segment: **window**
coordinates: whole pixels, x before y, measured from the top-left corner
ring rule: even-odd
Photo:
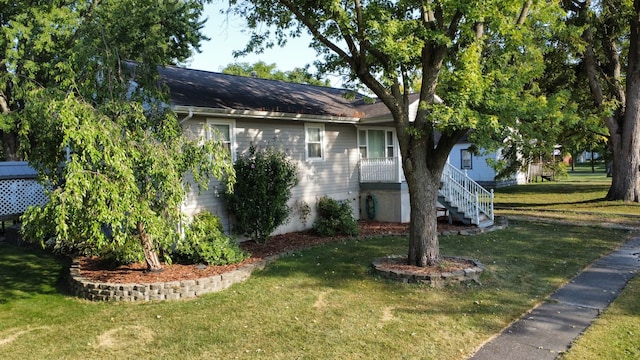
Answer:
[[[473,157],[472,152],[468,149],[462,149],[461,152],[461,169],[472,169],[472,165]]]
[[[305,135],[306,157],[307,160],[324,160],[324,124],[305,124]]]
[[[358,145],[361,158],[391,158],[395,157],[395,136],[394,132],[390,130],[374,129],[358,130]]]
[[[386,155],[389,159],[390,158],[394,157],[394,136],[393,132],[389,131],[386,131]]]
[[[231,154],[232,160],[235,160],[235,121],[231,120],[216,120],[210,119],[206,121],[208,126],[207,133],[207,139],[212,139],[220,141],[225,144],[225,145]]]

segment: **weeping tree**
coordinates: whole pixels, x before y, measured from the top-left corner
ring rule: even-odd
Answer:
[[[552,31],[560,15],[558,4],[552,1],[414,1],[410,0],[392,1],[368,0],[340,1],[275,0],[230,0],[228,10],[245,18],[252,34],[250,41],[237,55],[260,51],[265,48],[285,43],[287,38],[304,33],[310,34],[319,58],[314,65],[322,72],[344,74],[347,81],[363,85],[387,106],[393,118],[401,152],[403,169],[409,190],[411,211],[408,259],[410,265],[425,266],[437,264],[440,260],[436,212],[437,194],[444,165],[453,146],[469,129],[498,129],[502,120],[513,124],[528,102],[545,101],[534,82],[544,71],[542,59],[545,49],[544,36]],[[414,118],[409,109],[411,89],[419,89],[419,105]],[[436,94],[445,100],[443,104],[434,101]]]
[[[184,176],[190,173],[195,182],[206,187],[209,177],[234,176],[228,152],[222,144],[187,138],[177,117],[167,106],[167,93],[158,78],[157,66],[186,60],[204,37],[201,32],[202,1],[171,0],[159,2],[153,0],[119,1],[23,1],[0,9],[2,58],[0,62],[0,103],[4,136],[19,139],[20,150],[5,145],[6,153],[19,154],[38,170],[39,180],[47,189],[49,201],[45,206],[29,209],[23,217],[25,237],[46,243],[63,252],[79,252],[91,255],[109,255],[128,260],[145,259],[149,270],[156,271],[162,268],[159,255],[166,254],[177,238],[177,225],[181,217],[180,207],[188,189]]]

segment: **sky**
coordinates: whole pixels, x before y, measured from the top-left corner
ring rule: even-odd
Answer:
[[[313,62],[316,57],[315,51],[309,47],[311,37],[298,38],[290,40],[285,48],[276,47],[267,50],[262,54],[253,54],[235,59],[231,52],[243,49],[250,37],[242,31],[246,28],[245,19],[232,15],[220,14],[220,10],[227,7],[227,1],[216,1],[205,5],[204,15],[207,19],[203,32],[210,40],[202,43],[200,54],[195,54],[187,63],[188,68],[218,72],[228,65],[235,62],[244,62],[252,64],[261,61],[270,64],[275,63],[278,70],[289,71],[297,67],[302,67]]]

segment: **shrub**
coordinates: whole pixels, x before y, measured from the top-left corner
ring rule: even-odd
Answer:
[[[248,153],[236,160],[234,167],[236,174],[236,180],[233,193],[225,195],[228,208],[236,217],[236,225],[234,229],[236,232],[252,238],[257,242],[265,242],[271,233],[279,226],[285,223],[289,216],[291,210],[287,205],[293,187],[298,183],[296,165],[289,160],[283,152],[268,148],[264,150],[259,150],[251,146]]]
[[[241,250],[237,242],[225,234],[219,217],[213,215],[207,211],[203,211],[195,216],[192,222],[185,231],[185,237],[178,242],[173,254],[175,261],[183,263],[204,263],[212,265],[223,265],[237,263],[247,258],[247,254]]]
[[[105,266],[114,268],[121,265],[143,262],[145,260],[140,243],[135,241],[128,241],[119,246],[108,247],[98,254]],[[88,255],[92,255],[94,254],[84,252]]]
[[[313,227],[316,232],[321,236],[333,236],[339,234],[349,235],[353,236],[359,234],[359,228],[356,220],[352,214],[352,209],[348,202],[340,202],[327,196],[324,196],[319,199],[317,204],[318,214]]]

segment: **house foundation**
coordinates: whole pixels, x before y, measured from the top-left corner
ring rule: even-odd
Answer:
[[[405,181],[401,183],[360,183],[360,218],[366,220],[388,222],[397,222],[406,223],[410,221],[410,208],[408,187]]]

